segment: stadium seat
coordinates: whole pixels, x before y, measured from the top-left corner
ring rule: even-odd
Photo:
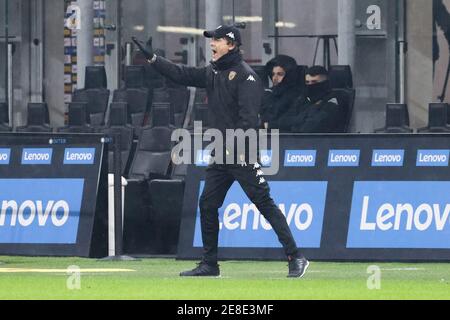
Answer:
[[[3,124],[0,124],[0,132],[11,132],[12,130],[12,128],[7,125]]]
[[[136,128],[142,127],[145,121],[146,113],[150,111],[149,106],[150,101],[149,90],[145,88],[128,88],[114,91],[113,102],[120,102],[128,104],[128,111],[127,120],[129,124]]]
[[[186,164],[181,164],[179,165],[172,165],[172,175],[170,176],[173,178],[171,179],[184,181],[187,174],[188,165]]]
[[[450,132],[450,126],[447,125],[447,119],[448,105],[445,103],[429,103],[429,122],[427,127],[418,129],[418,133],[446,133]]]
[[[12,129],[9,125],[9,114],[8,107],[6,103],[1,102],[0,105],[0,132],[8,132],[12,131]]]
[[[390,103],[386,105],[386,126],[383,128],[375,130],[375,133],[412,133],[413,131],[409,126],[409,117],[407,105],[405,104]]]
[[[345,122],[343,122],[341,126],[334,132],[336,133],[348,133],[350,129],[350,123],[353,115],[353,111],[355,99],[355,89],[334,89],[333,91],[338,101],[339,106],[343,108]]]
[[[353,78],[351,68],[349,65],[334,65],[329,67],[329,75],[330,85],[332,89],[353,89]]]
[[[170,109],[170,104],[168,103],[154,103],[152,107],[151,116],[151,127],[171,127],[170,114],[171,116]]]
[[[100,127],[104,125],[105,121],[105,115],[107,110],[110,92],[109,90],[105,89],[83,89],[75,91],[73,98],[73,102],[81,102],[86,103],[86,122],[94,127]]]
[[[137,65],[134,65],[130,66],[126,66],[125,71],[125,88],[144,88],[146,87],[145,82],[145,70],[144,66]]]
[[[205,130],[209,128],[209,109],[207,104],[196,103],[194,106],[194,121],[201,121],[202,123],[203,130]],[[193,128],[193,123],[192,126]]]
[[[44,133],[53,131],[49,124],[49,115],[48,108],[46,103],[28,103],[27,122],[26,126],[19,127],[15,130],[18,132],[42,132]]]
[[[148,187],[148,183],[144,181],[128,180],[128,185],[125,189],[124,218],[123,223],[123,243],[124,251],[128,254],[150,254],[152,251],[151,236],[149,231],[151,227],[150,220],[150,203]]]
[[[96,131],[86,123],[86,111],[87,103],[73,102],[69,104],[68,125],[57,129],[57,132],[66,133],[92,133]]]
[[[141,132],[136,152],[130,169],[129,178],[142,181],[144,180],[165,179],[168,177],[168,171],[171,160],[171,136],[172,130],[165,127],[157,127],[153,128],[149,127],[144,127]]]
[[[170,98],[168,89],[164,88],[158,88],[160,89],[155,89],[153,92],[153,103],[170,103]]]
[[[142,129],[136,152],[133,159],[128,177],[128,186],[126,189],[126,196],[124,219],[124,249],[128,252],[136,252],[150,254],[160,253],[160,249],[156,249],[159,244],[154,243],[156,236],[151,234],[158,226],[152,218],[151,202],[150,197],[149,186],[154,179],[169,179],[168,173],[171,160],[171,129],[163,127],[146,127]]]
[[[120,146],[121,158],[121,168],[122,175],[126,175],[131,152],[133,143],[134,130],[131,126],[127,124],[127,105],[122,103],[113,103],[110,107],[110,120],[106,127],[102,129],[101,128],[101,132],[108,136],[113,137],[117,134],[120,134],[121,140]],[[114,150],[112,145],[108,152],[109,172],[114,172]]]
[[[180,128],[183,126],[187,111],[189,103],[190,96],[190,92],[186,87],[178,89],[169,88],[170,112],[170,116],[171,124],[178,128]]]
[[[106,89],[107,87],[107,82],[106,71],[104,66],[88,66],[86,67],[85,78],[85,85],[84,89]]]
[[[151,253],[156,254],[177,254],[178,239],[180,227],[184,190],[184,183],[179,180],[153,180],[149,182],[150,211],[149,223],[151,228],[148,231],[150,235]]]

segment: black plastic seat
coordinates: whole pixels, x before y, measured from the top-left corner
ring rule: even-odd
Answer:
[[[168,89],[169,93],[170,107],[170,118],[171,124],[178,128],[180,128],[183,126],[187,111],[189,103],[190,96],[190,92],[186,87],[181,89]]]
[[[12,131],[12,129],[9,125],[9,112],[7,104],[3,102],[0,102],[0,132],[8,132]]]
[[[106,71],[104,66],[87,66],[85,70],[86,70],[85,75],[85,85],[84,89],[106,89],[107,87],[107,82]]]
[[[106,135],[114,138],[118,134],[120,134],[121,169],[122,175],[126,175],[129,165],[130,156],[133,144],[134,131],[133,127],[127,124],[127,105],[120,103],[112,103],[110,109],[110,120],[106,127],[101,130],[100,131]],[[110,150],[108,150],[109,172],[114,172],[114,150],[112,145]]]
[[[12,128],[7,125],[3,124],[0,124],[0,132],[12,132]]]
[[[87,103],[73,102],[69,104],[68,121],[68,125],[57,129],[57,132],[68,133],[92,133],[96,131],[93,128],[87,124],[86,119],[86,111]]]
[[[125,69],[125,87],[128,88],[144,88],[146,87],[145,80],[145,67],[141,65],[134,65],[130,66],[126,66]]]
[[[145,123],[146,115],[150,110],[149,105],[150,101],[149,96],[149,90],[145,88],[128,88],[114,91],[113,102],[120,102],[128,104],[128,112],[127,119],[128,123],[135,127],[142,127]]]
[[[15,130],[18,132],[40,132],[47,133],[53,131],[49,123],[49,115],[48,108],[46,103],[28,103],[27,122],[27,126],[19,127]]]
[[[100,89],[84,89],[75,91],[73,98],[73,102],[83,102],[87,104],[86,111],[86,122],[94,127],[99,127],[104,125],[105,121],[105,116],[108,105],[109,99],[110,91],[106,89]]]
[[[151,126],[154,127],[171,127],[171,119],[170,104],[168,103],[154,103],[152,107],[151,118]]]
[[[159,88],[154,90],[153,91],[153,103],[170,103],[170,99],[169,92],[167,88]]]
[[[148,192],[150,200],[149,230],[152,246],[152,250],[154,254],[176,254],[177,249],[182,212],[184,189],[184,183],[179,180],[151,180],[149,184]]]
[[[412,133],[413,131],[409,126],[409,116],[408,109],[406,104],[390,103],[386,105],[386,126],[383,128],[375,130],[375,133]]]
[[[172,130],[165,127],[144,127],[141,132],[136,152],[130,169],[129,178],[142,181],[157,179],[166,179],[168,176],[168,171],[171,160],[171,149],[172,145],[171,138]]]
[[[331,88],[336,89],[353,89],[354,85],[353,84],[353,78],[351,68],[349,65],[334,65],[329,67],[329,76],[330,84]]]
[[[0,102],[0,123],[3,124],[9,123],[9,113],[8,106],[6,103],[2,102]]]
[[[194,121],[198,122],[202,122],[203,131],[209,128],[209,109],[207,104],[196,103],[195,105],[194,103]]]
[[[429,103],[429,119],[428,126],[423,128],[418,129],[418,133],[446,133],[450,132],[450,128],[447,124],[447,120],[448,104],[444,103]]]
[[[335,89],[332,91],[338,101],[338,105],[342,108],[342,112],[344,113],[344,117],[345,121],[336,129],[334,133],[348,133],[350,129],[350,125],[353,114],[353,111],[355,99],[355,89]]]

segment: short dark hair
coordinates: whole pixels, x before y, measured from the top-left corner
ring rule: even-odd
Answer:
[[[308,75],[313,76],[322,75],[328,77],[329,74],[326,68],[322,66],[313,66],[307,69],[305,74]]]
[[[237,42],[226,37],[224,39],[226,40],[228,45],[236,45],[236,48],[240,48],[240,44]]]

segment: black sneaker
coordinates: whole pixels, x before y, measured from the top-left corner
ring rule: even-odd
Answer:
[[[288,277],[291,278],[299,278],[303,277],[306,272],[308,267],[309,267],[309,261],[305,258],[291,258],[289,262],[289,272]]]
[[[219,265],[215,265],[215,266],[207,264],[204,262],[200,262],[197,267],[192,270],[181,272],[180,275],[182,277],[216,277],[220,275],[220,272]]]

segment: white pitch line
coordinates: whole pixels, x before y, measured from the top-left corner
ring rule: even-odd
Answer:
[[[387,269],[382,268],[379,270],[384,271],[423,271],[426,269],[424,268],[389,268],[391,269],[385,268]]]
[[[0,268],[0,273],[63,273],[74,272],[74,271],[82,273],[110,273],[131,272],[135,272],[135,270],[129,269],[79,269],[75,270],[67,269],[38,269],[16,268]]]

